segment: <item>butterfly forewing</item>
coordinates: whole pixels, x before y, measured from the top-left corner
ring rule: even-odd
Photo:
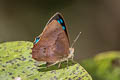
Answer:
[[[57,13],[57,14],[52,17],[47,24],[44,30],[38,39],[38,36],[37,39],[37,43],[35,43],[32,49],[32,57],[37,60],[39,61],[54,62],[55,62],[63,58],[67,58],[69,54],[69,41],[66,27],[63,19],[61,15]]]
[[[60,14],[62,13],[57,12],[57,13],[53,15],[50,19],[47,24],[48,24],[53,20],[57,20],[58,23],[61,24],[62,27],[66,34],[68,38],[69,41],[68,31],[65,20],[64,19],[62,15]],[[69,42],[69,44],[70,44],[70,43]]]

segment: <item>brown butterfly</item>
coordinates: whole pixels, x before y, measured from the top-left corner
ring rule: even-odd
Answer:
[[[43,31],[39,36],[35,38],[34,45],[32,49],[32,58],[38,61],[43,61],[47,62],[48,66],[54,65],[55,64],[59,62],[68,61],[68,59],[72,58],[72,60],[74,56],[73,52],[74,54],[74,48],[71,47],[70,49],[70,44],[68,35],[68,31],[67,27],[65,23],[65,21],[62,15],[58,12],[52,16],[46,25]],[[74,43],[76,41],[78,37],[77,37],[75,41],[74,39]]]

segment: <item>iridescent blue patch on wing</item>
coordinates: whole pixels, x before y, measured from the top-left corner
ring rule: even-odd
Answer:
[[[57,20],[59,24],[61,24],[60,21],[61,20]]]
[[[63,22],[63,20],[61,19],[59,19],[62,24]]]
[[[38,37],[36,38],[34,43],[37,44],[35,43],[39,42],[40,38]]]
[[[65,30],[66,29],[64,25],[64,22],[61,18],[57,20],[58,23],[62,25],[62,29]]]
[[[62,29],[65,30],[65,26],[62,26]]]

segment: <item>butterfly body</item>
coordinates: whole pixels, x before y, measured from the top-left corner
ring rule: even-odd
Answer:
[[[54,64],[60,62],[67,60],[70,58],[72,58],[74,55],[73,56],[74,48],[70,48],[69,38],[68,35],[67,28],[65,24],[65,22],[61,14],[60,13],[56,13],[48,22],[46,25],[46,26],[41,34],[40,36],[39,34],[38,38],[37,36],[34,42],[34,45],[32,49],[32,58],[38,61],[45,61],[45,62]]]

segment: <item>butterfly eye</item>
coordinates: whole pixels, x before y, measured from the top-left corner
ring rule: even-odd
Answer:
[[[35,44],[41,39],[39,37],[36,37],[34,44]]]

